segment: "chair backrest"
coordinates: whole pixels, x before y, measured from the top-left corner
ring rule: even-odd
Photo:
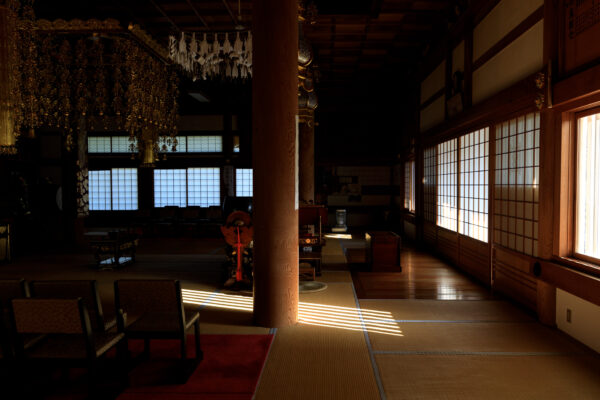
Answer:
[[[56,281],[47,280],[43,281],[33,281],[30,283],[31,295],[37,298],[44,298],[67,299],[82,298],[88,311],[93,330],[98,331],[104,331],[104,318],[98,288],[97,281],[93,280],[70,280]]]
[[[23,279],[16,279],[12,280],[0,280],[0,311],[8,311],[11,306],[11,300],[17,298],[21,298],[30,297],[30,293],[28,283]]]
[[[77,335],[84,340],[88,359],[96,356],[93,344],[93,335],[89,318],[84,302],[81,298],[73,299],[51,299],[27,298],[12,300],[12,314],[15,332],[20,338],[20,348],[19,352],[23,352],[24,346],[23,335],[47,335],[60,334]]]
[[[156,315],[163,319],[166,326],[171,326],[175,329],[179,329],[185,325],[180,282],[177,280],[145,280],[127,279],[115,281],[115,303],[117,310],[117,314],[121,308],[128,316]]]
[[[88,315],[82,299],[50,299],[28,298],[26,299],[16,299],[12,300],[12,309],[14,321],[14,326],[17,333],[22,334],[81,334],[91,329]]]

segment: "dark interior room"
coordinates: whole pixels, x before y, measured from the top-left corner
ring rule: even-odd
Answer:
[[[594,0],[55,0],[0,0],[0,397],[44,399],[507,399],[600,399],[600,41],[600,4]]]

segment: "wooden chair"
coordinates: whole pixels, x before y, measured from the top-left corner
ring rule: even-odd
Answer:
[[[106,316],[103,311],[99,293],[97,281],[93,280],[47,280],[43,281],[34,281],[30,282],[31,293],[33,297],[42,298],[70,299],[79,297],[83,299],[87,308],[91,323],[92,330],[96,332],[106,332],[116,326],[116,318],[114,315]]]
[[[139,338],[144,339],[145,347],[145,355],[149,354],[150,339],[179,339],[181,346],[181,358],[185,360],[187,356],[186,345],[186,332],[193,324],[195,333],[196,359],[201,360],[203,356],[200,346],[199,315],[197,311],[184,311],[180,282],[176,280],[116,280],[115,285],[115,303],[117,311],[119,330],[125,332],[127,338]],[[127,318],[121,318],[124,314]]]
[[[28,283],[23,279],[15,279],[13,280],[0,280],[0,349],[1,353],[0,358],[11,358],[14,354],[11,333],[13,330],[10,316],[11,300],[18,298],[25,298],[30,297],[30,293]]]
[[[126,346],[125,335],[121,332],[93,332],[87,309],[82,299],[49,299],[30,298],[12,300],[12,314],[17,341],[16,353],[20,368],[26,374],[31,367],[47,366],[52,367],[58,366],[87,367],[90,395],[97,382],[97,374],[101,361],[110,350],[116,347],[119,360],[126,355]],[[126,363],[119,362],[119,367],[123,368]],[[30,336],[35,336],[36,340],[30,340]]]

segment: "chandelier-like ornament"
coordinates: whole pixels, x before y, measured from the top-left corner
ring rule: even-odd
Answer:
[[[189,34],[182,32],[178,41],[175,36],[169,36],[169,57],[191,75],[193,80],[201,79],[203,80],[224,77],[230,79],[245,79],[252,76],[252,35],[250,31],[203,34],[202,39],[198,40],[195,33]]]

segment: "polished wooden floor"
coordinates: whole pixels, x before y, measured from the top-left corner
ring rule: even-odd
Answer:
[[[491,292],[480,283],[431,254],[406,246],[401,253],[402,272],[376,272],[372,271],[362,262],[357,263],[352,261],[363,261],[360,252],[365,250],[359,248],[347,249],[347,258],[351,261],[349,265],[352,271],[353,282],[359,299],[421,299],[444,300],[488,300],[494,298]]]
[[[117,277],[143,275],[149,272],[165,271],[159,275],[173,276],[182,279],[200,279],[208,283],[218,286],[221,259],[212,261],[188,259],[190,255],[224,257],[224,241],[219,238],[145,238],[140,241],[138,252],[138,262],[123,269],[110,272],[106,271],[94,271],[94,260],[90,250],[82,249],[75,254],[36,255],[17,257],[9,264],[0,265],[0,278],[53,279],[81,279],[86,278],[99,279],[101,286],[106,277],[112,279]],[[401,256],[402,272],[385,271],[381,272],[373,272],[365,263],[365,246],[364,239],[355,239],[351,241],[340,241],[348,263],[338,265],[339,269],[350,269],[358,299],[425,299],[448,300],[488,300],[493,298],[491,292],[478,282],[433,255],[404,245]],[[183,269],[190,274],[182,273]]]

